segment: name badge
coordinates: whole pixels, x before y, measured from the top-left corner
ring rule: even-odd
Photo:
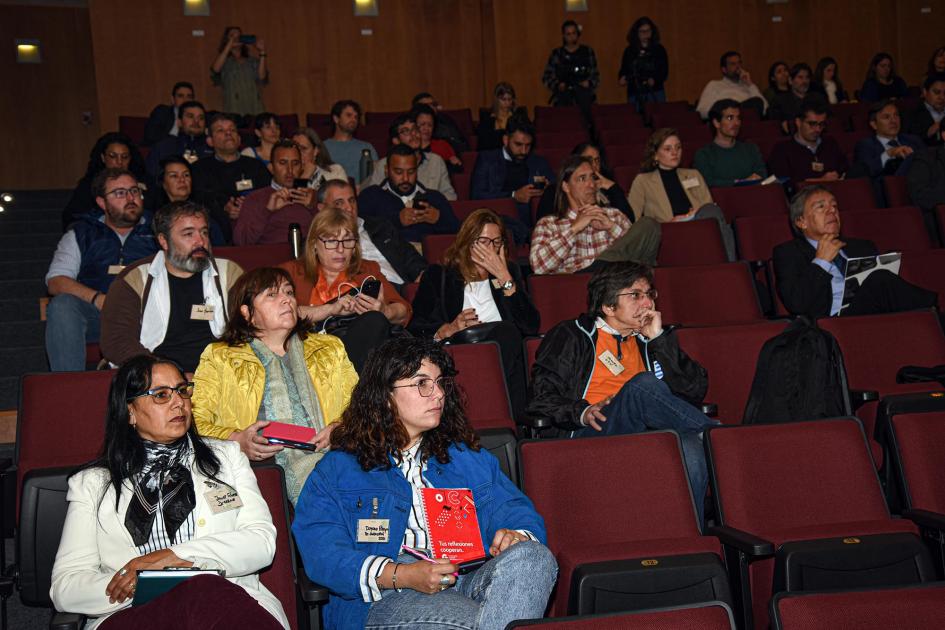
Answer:
[[[241,179],[236,182],[236,190],[239,192],[243,192],[248,191],[253,189],[253,183],[251,179]]]
[[[190,318],[193,320],[197,320],[212,321],[214,318],[214,306],[207,304],[193,304]]]
[[[611,351],[606,350],[598,356],[600,360],[614,376],[620,375],[626,369],[617,359]]]
[[[118,275],[123,271],[124,267],[123,265],[109,265],[107,271],[108,275]]]
[[[683,184],[684,189],[688,189],[698,187],[699,183],[698,179],[694,178],[689,178],[682,181],[682,186]]]
[[[816,160],[811,163],[811,168],[813,172],[820,173],[824,171],[824,164]]]
[[[358,519],[357,543],[387,543],[389,539],[389,519]]]
[[[234,489],[230,487],[215,484],[214,488],[204,493],[204,497],[210,507],[213,514],[218,514],[237,509],[243,506],[242,500]]]
[[[184,151],[183,157],[188,163],[192,164],[198,160],[198,156],[195,152],[191,150]]]

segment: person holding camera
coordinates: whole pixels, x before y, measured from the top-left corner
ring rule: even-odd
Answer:
[[[384,164],[385,178],[380,183],[363,189],[357,199],[361,216],[386,218],[400,229],[401,236],[408,241],[419,243],[426,234],[455,234],[459,224],[446,197],[436,190],[430,189],[418,182],[419,160],[416,150],[405,144],[398,144],[392,147]]]
[[[308,180],[301,178],[302,167],[300,150],[291,140],[281,140],[274,145],[271,151],[271,163],[267,166],[273,177],[271,185],[253,192],[246,196],[233,229],[233,240],[235,245],[272,244],[286,242],[289,226],[294,223],[299,224],[303,232],[308,229],[316,210],[316,191],[308,186]]]
[[[562,25],[562,46],[554,49],[551,53],[542,76],[542,83],[552,92],[549,101],[553,106],[568,106],[577,105],[588,122],[590,121],[590,106],[596,99],[595,91],[599,83],[599,74],[596,56],[592,48],[579,43],[581,29],[575,21],[567,20]]]
[[[240,27],[226,27],[218,49],[218,55],[211,66],[211,79],[214,85],[220,85],[223,90],[223,112],[250,117],[265,111],[259,87],[267,84],[269,79],[266,48],[264,41],[253,35],[243,35]],[[250,52],[253,48],[256,52],[255,56]]]
[[[660,42],[659,29],[649,17],[644,16],[636,20],[630,28],[627,34],[628,45],[624,51],[618,76],[620,85],[626,87],[628,102],[632,104],[642,113],[644,103],[648,101],[655,102],[665,102],[666,98],[664,86],[669,71],[667,52]]]

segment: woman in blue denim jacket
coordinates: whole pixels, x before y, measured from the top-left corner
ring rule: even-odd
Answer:
[[[514,619],[541,618],[557,574],[555,559],[544,545],[546,528],[531,503],[500,470],[496,458],[479,447],[479,440],[467,422],[459,394],[452,381],[456,373],[451,358],[438,344],[425,339],[397,338],[376,349],[368,359],[340,424],[332,434],[332,450],[321,460],[307,480],[297,504],[293,529],[309,578],[329,588],[332,595],[324,613],[327,628],[433,627],[501,629]],[[469,573],[458,574],[459,567],[444,558],[424,562],[404,553],[401,546],[424,550],[432,548],[420,493],[422,488],[467,488],[472,491],[483,547],[491,559]]]

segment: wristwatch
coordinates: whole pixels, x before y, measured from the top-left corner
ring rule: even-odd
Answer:
[[[512,290],[515,286],[514,281],[510,279],[500,286],[503,291],[508,291]]]

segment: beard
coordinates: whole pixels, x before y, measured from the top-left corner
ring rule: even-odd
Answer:
[[[171,264],[177,268],[190,273],[198,273],[207,269],[210,264],[210,252],[206,249],[202,247],[196,248],[186,255],[176,250],[174,246],[169,243],[168,250],[166,255]],[[194,254],[201,253],[205,255],[201,257],[194,257]]]

